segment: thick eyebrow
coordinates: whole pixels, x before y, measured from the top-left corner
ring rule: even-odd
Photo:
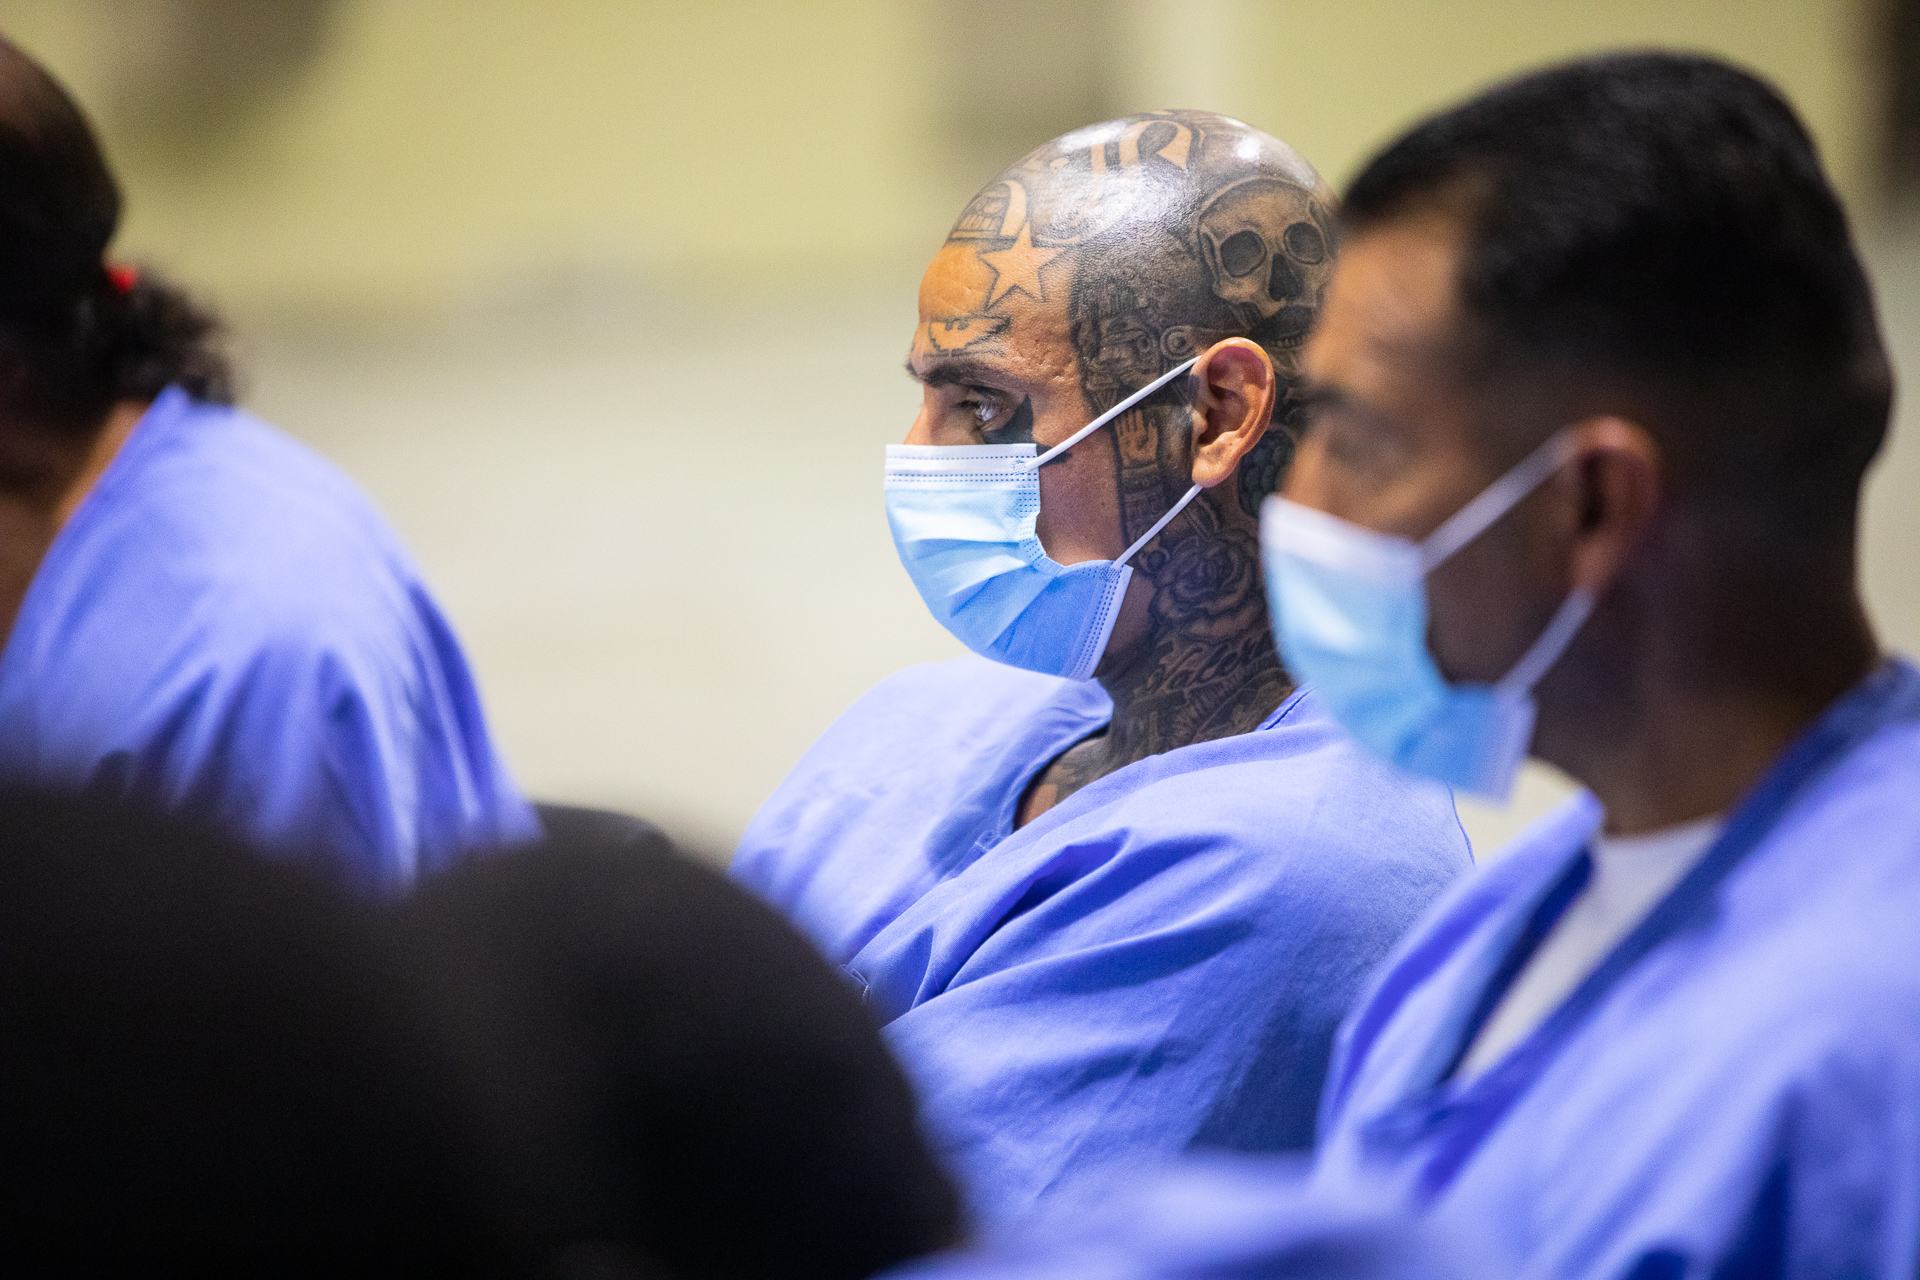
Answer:
[[[1344,407],[1352,405],[1352,398],[1344,389],[1332,384],[1304,381],[1296,386],[1292,398],[1293,402],[1302,409],[1307,411]]]
[[[1400,430],[1400,426],[1395,417],[1368,400],[1355,394],[1348,388],[1335,383],[1305,381],[1295,389],[1296,402],[1309,424],[1325,414],[1336,414],[1368,423],[1377,429]]]
[[[911,358],[906,362],[906,372],[917,382],[930,387],[953,385],[972,386],[992,389],[995,379],[989,367],[977,361],[967,358],[944,357],[935,359],[928,370],[923,373],[915,368]]]

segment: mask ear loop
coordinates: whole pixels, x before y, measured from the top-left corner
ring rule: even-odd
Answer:
[[[1166,372],[1127,397],[1045,453],[1030,460],[1023,460],[1020,465],[1035,469],[1057,458],[1092,433],[1189,370],[1199,360],[1197,355]],[[1114,562],[1118,566],[1123,566],[1186,507],[1203,489],[1197,483],[1161,517]]]
[[[1430,571],[1483,532],[1570,460],[1569,430],[1563,429],[1548,439],[1447,520],[1420,544],[1423,574]],[[1558,660],[1595,608],[1594,594],[1584,589],[1576,589],[1568,595],[1544,630],[1510,670],[1494,686],[1496,696],[1509,699],[1526,695]]]
[[[1559,659],[1592,612],[1595,602],[1593,594],[1586,589],[1575,589],[1566,598],[1546,628],[1509,672],[1496,683],[1495,692],[1497,697],[1512,698],[1528,694]]]
[[[1190,369],[1200,357],[1194,357],[1170,370],[1130,395],[1061,442],[1033,459],[1021,463],[1035,469],[1055,459],[1089,435]]]
[[[1115,565],[1124,565],[1183,510],[1202,490],[1202,485],[1195,484],[1161,517],[1115,561]]]
[[[1571,457],[1568,431],[1564,429],[1556,433],[1445,521],[1420,544],[1423,573],[1428,573],[1482,533],[1564,465]]]

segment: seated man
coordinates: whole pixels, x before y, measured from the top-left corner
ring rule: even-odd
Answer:
[[[1498,792],[1530,748],[1590,787],[1454,895],[1405,941],[1344,1028],[1323,1111],[1318,1174],[1332,1187],[1388,1181],[1405,1200],[1496,1246],[1495,1274],[1562,1277],[1855,1276],[1910,1280],[1920,1259],[1920,670],[1880,653],[1857,594],[1854,555],[1860,482],[1887,429],[1892,379],[1844,214],[1791,107],[1756,78],[1705,58],[1641,54],[1573,64],[1511,83],[1415,127],[1362,171],[1345,203],[1346,250],[1305,361],[1316,418],[1263,530],[1284,656],[1363,742],[1424,773]]]
[[[390,890],[473,849],[533,837],[538,826],[495,753],[460,646],[392,532],[353,484],[309,450],[231,408],[228,369],[207,341],[214,324],[175,290],[102,261],[120,216],[120,196],[87,124],[63,90],[16,48],[0,39],[0,643],[0,778],[145,798],[205,813],[278,852],[323,851],[352,882]]]
[[[1257,567],[1255,511],[1287,464],[1294,360],[1330,271],[1334,236],[1326,187],[1292,149],[1233,120],[1174,111],[1101,124],[1063,137],[1019,162],[969,203],[924,277],[909,364],[925,395],[907,446],[889,449],[886,500],[901,558],[932,610],[978,656],[902,672],[867,695],[822,737],[751,825],[734,863],[735,876],[793,917],[860,985],[919,1089],[931,1132],[989,1227],[1020,1217],[1041,1202],[1074,1202],[1192,1145],[1284,1150],[1308,1145],[1331,1035],[1369,969],[1470,857],[1445,789],[1403,777],[1354,746],[1275,659]]]

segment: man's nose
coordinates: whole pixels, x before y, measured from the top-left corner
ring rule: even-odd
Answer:
[[[924,404],[916,415],[905,440],[901,443],[916,446],[927,446],[936,443],[932,438],[930,415],[927,408]]]

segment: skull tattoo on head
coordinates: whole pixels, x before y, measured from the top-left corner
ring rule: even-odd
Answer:
[[[1269,349],[1295,346],[1304,338],[1332,268],[1333,246],[1327,211],[1305,189],[1273,177],[1251,177],[1221,189],[1198,215],[1196,238],[1212,291],[1226,304],[1250,337]]]

